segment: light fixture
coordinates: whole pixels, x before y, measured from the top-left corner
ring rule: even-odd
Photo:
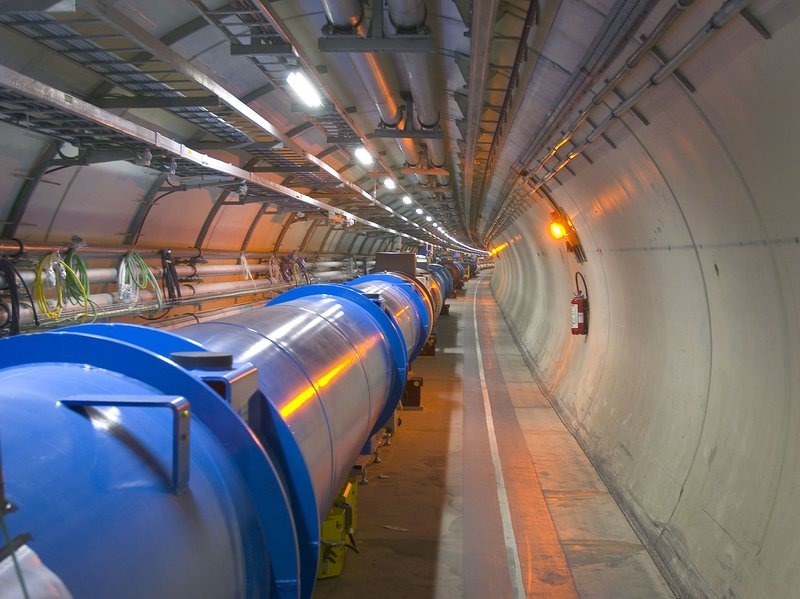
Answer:
[[[354,152],[355,157],[361,164],[366,165],[370,165],[374,163],[374,159],[367,149],[360,145]]]
[[[565,240],[568,252],[573,253],[577,261],[580,263],[586,262],[587,258],[574,224],[561,207],[557,207],[551,214],[551,221],[549,227],[551,235],[557,240]]]
[[[406,195],[405,194],[402,198],[402,200],[403,204],[408,205],[412,204],[412,200],[410,196]]]
[[[416,214],[421,215],[423,214],[423,210],[420,208],[416,208],[415,210]]]
[[[303,73],[299,71],[292,71],[287,78],[288,83],[297,97],[308,107],[318,107],[322,105],[322,100],[319,93]]]
[[[428,222],[432,222],[433,219],[432,218],[430,215],[426,215],[425,220]]]
[[[560,222],[555,221],[550,223],[550,232],[553,237],[557,240],[564,238],[567,234],[566,227]]]
[[[390,190],[394,190],[397,186],[394,180],[389,177],[385,177],[387,178],[384,178],[383,183],[386,188]]]

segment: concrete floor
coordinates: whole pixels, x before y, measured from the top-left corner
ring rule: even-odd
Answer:
[[[402,411],[402,423],[391,445],[380,450],[381,462],[368,467],[368,484],[359,488],[359,522],[356,537],[361,553],[349,552],[342,577],[318,581],[313,599],[373,596],[385,599],[563,597],[600,598],[654,598],[674,596],[582,450],[535,385],[490,292],[487,275],[468,282],[457,298],[450,300],[450,315],[439,318],[437,356],[418,359],[412,366],[415,375],[424,376],[423,411]]]

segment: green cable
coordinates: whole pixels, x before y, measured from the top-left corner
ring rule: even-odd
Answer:
[[[137,301],[139,291],[152,287],[155,294],[158,309],[162,309],[164,302],[161,287],[147,264],[139,254],[131,250],[123,255],[120,261],[118,283],[118,292],[124,301],[133,303]]]

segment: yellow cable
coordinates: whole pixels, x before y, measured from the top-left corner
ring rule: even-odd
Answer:
[[[50,269],[54,268],[53,261],[53,253],[43,256],[39,261],[36,268],[36,277],[34,289],[34,294],[36,302],[40,312],[50,319],[55,319],[59,317],[63,309],[63,294],[58,275],[55,276],[55,288],[56,292],[55,303],[55,307],[51,309],[47,299],[42,279],[42,275],[46,262],[49,261]]]

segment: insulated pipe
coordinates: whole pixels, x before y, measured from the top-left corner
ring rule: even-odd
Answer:
[[[17,239],[2,239],[0,243],[0,254],[15,258],[27,253],[40,254],[58,251],[64,252],[71,245],[67,242],[58,244],[52,243],[28,242]],[[96,246],[92,245],[77,248],[81,255],[120,255],[132,250],[136,251],[139,255],[144,257],[159,256],[159,252],[165,248],[136,248],[121,246]],[[234,250],[203,249],[195,248],[172,248],[173,258],[235,258],[240,256],[243,252]],[[271,255],[267,253],[249,253],[248,258],[252,259],[265,258]]]
[[[197,264],[195,265],[176,265],[175,270],[179,277],[203,276],[208,277],[246,275],[242,265],[219,265]],[[118,268],[89,268],[86,272],[90,283],[112,283],[117,281],[118,273]],[[18,270],[23,280],[29,285],[33,284],[37,278],[34,270]],[[269,272],[269,266],[265,264],[256,264],[248,266],[252,275]],[[150,267],[151,272],[156,279],[163,275],[163,270],[159,267]],[[0,274],[0,289],[6,287],[7,283],[4,276]]]
[[[181,335],[194,340],[210,351],[232,354],[235,361],[248,361],[258,368],[259,389],[267,401],[251,419],[251,425],[275,458],[285,480],[301,542],[300,558],[305,574],[316,575],[320,525],[368,437],[386,421],[381,418],[390,405],[392,411],[401,397],[407,367],[399,337],[380,308],[362,294],[339,285],[310,285],[283,294],[263,309],[238,314],[223,320],[192,325],[176,331]]]
[[[401,58],[412,96],[420,125],[425,128],[432,128],[438,125],[440,117],[438,102],[441,92],[434,82],[434,70],[432,62],[428,56],[420,53],[402,53]],[[391,24],[401,32],[415,32],[424,25],[427,11],[424,0],[389,0],[388,5]],[[433,167],[441,168],[447,163],[443,140],[426,140],[430,160]],[[438,177],[439,183],[447,184],[447,177]]]
[[[206,298],[211,299],[233,295],[273,291],[286,288],[290,284],[280,285],[273,285],[268,279],[257,279],[254,281],[250,280],[218,283],[210,283],[180,284],[181,299],[188,300],[195,298]],[[140,307],[138,311],[143,312],[153,309],[157,298],[153,291],[148,289],[139,291],[138,302],[128,304],[120,300],[116,294],[106,293],[90,294],[89,299],[94,308],[103,313],[108,309],[122,308],[129,313],[135,313],[137,305],[146,304],[146,307]],[[34,323],[33,310],[27,303],[20,303],[20,325],[29,326]],[[66,304],[63,317],[78,318],[84,309],[78,305]],[[55,308],[55,300],[47,299],[51,308]]]
[[[350,53],[350,58],[380,116],[382,122],[391,127],[400,126],[403,116],[389,83],[375,55],[368,53]],[[358,0],[320,0],[328,22],[335,28],[341,30],[353,30],[362,37],[366,37],[367,32],[363,20],[363,8]],[[415,166],[419,163],[419,153],[413,140],[406,138],[396,140],[408,165]]]

